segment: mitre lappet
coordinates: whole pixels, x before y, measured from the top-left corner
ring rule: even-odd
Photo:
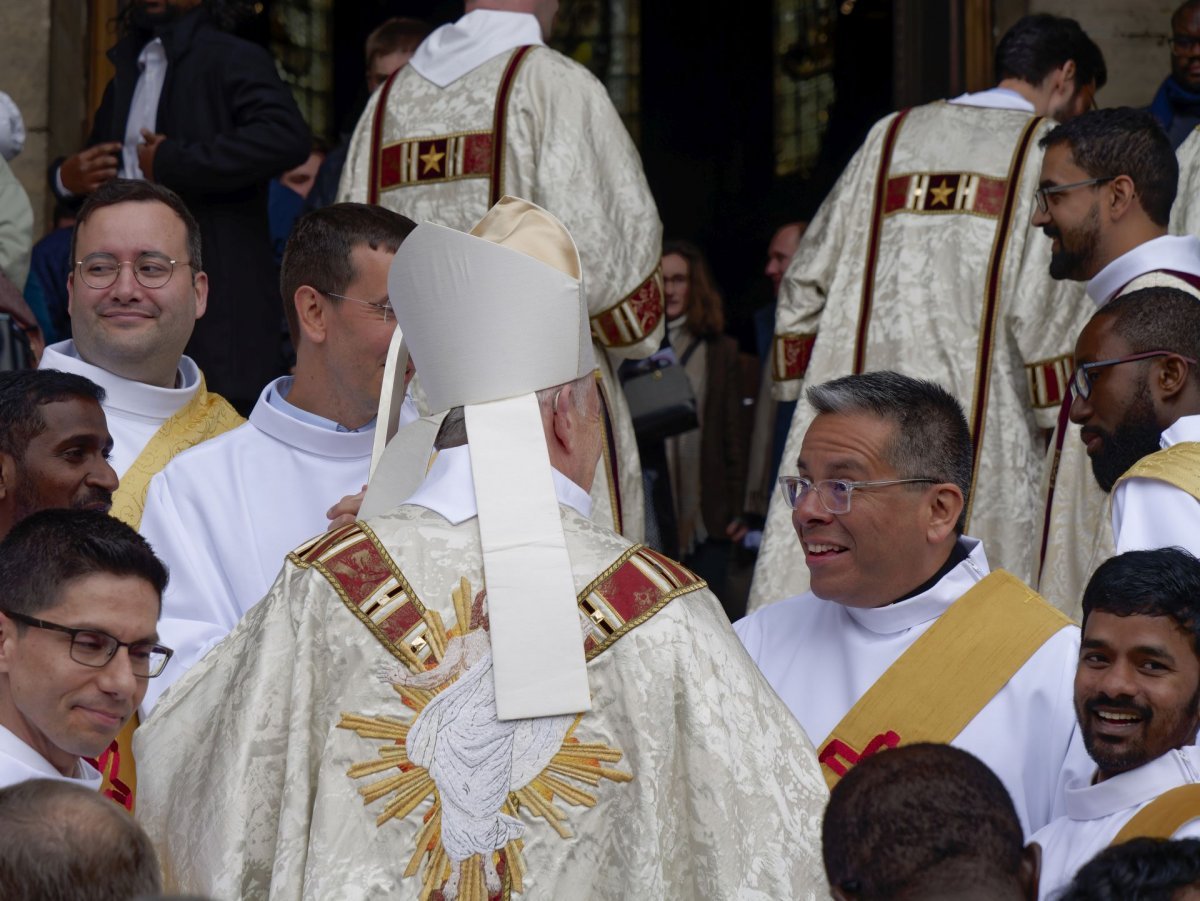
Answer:
[[[553,215],[526,200],[505,196],[467,233],[423,222],[404,240],[390,267],[388,285],[398,325],[385,371],[371,481],[359,515],[364,519],[383,513],[409,498],[425,476],[439,424],[450,408],[463,407],[479,522],[499,718],[505,720],[583,712],[591,707],[578,607],[536,391],[570,382],[595,371],[578,251],[568,231]],[[401,429],[396,426],[409,354],[425,399],[425,416]]]

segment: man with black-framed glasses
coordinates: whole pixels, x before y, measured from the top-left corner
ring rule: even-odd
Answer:
[[[1113,300],[1095,314],[1078,338],[1070,417],[1078,425],[1097,485],[1111,500],[1110,512],[1113,542],[1117,552],[1178,546],[1200,555],[1200,363],[1200,304],[1194,296],[1169,287],[1147,288]]]
[[[163,677],[151,686],[144,705],[149,710],[160,694],[232,630],[242,616],[267,593],[288,552],[329,525],[328,511],[345,497],[357,494],[368,480],[385,362],[396,323],[387,285],[388,266],[415,223],[380,206],[344,202],[322,208],[298,219],[286,246],[281,269],[281,293],[297,359],[294,374],[273,380],[263,389],[247,423],[171,461],[150,483],[141,530],[172,571],[172,585],[164,597],[163,635],[178,651]],[[417,410],[406,400],[401,412],[401,425],[418,418]]]
[[[1026,834],[1048,823],[1060,804],[1064,779],[1088,766],[1071,707],[1071,683],[1079,646],[1078,630],[1020,580],[990,565],[981,540],[963,534],[972,494],[972,439],[959,401],[938,385],[886,370],[839,378],[807,389],[807,401],[815,415],[803,439],[795,475],[780,476],[781,499],[790,509],[799,547],[793,550],[809,571],[811,591],[762,608],[735,624],[735,631],[769,682],[817,745],[823,774],[831,787],[862,758],[889,747],[927,741],[953,744],[976,755],[995,771],[1010,793]]]
[[[1032,222],[1051,242],[1050,276],[1085,283],[1087,295],[1097,307],[1146,287],[1165,286],[1200,296],[1200,238],[1167,233],[1177,190],[1179,168],[1169,142],[1151,113],[1126,107],[1091,111],[1056,128],[1041,140],[1045,150]],[[1042,482],[1036,585],[1041,593],[1069,614],[1078,615],[1083,590],[1096,565],[1114,552],[1106,511],[1107,499],[1094,482],[1077,428],[1068,422],[1070,395],[1062,398]],[[1072,368],[1070,355],[1044,362],[1034,377],[1065,387]]]
[[[64,779],[99,789],[103,778],[95,765],[124,725],[131,720],[151,680],[160,674],[173,652],[160,642],[157,630],[161,596],[168,573],[144,539],[123,523],[100,512],[55,509],[37,512],[18,523],[0,545],[0,729],[0,787],[38,778]]]
[[[1171,73],[1165,78],[1148,107],[1169,137],[1173,148],[1179,148],[1200,122],[1200,1],[1188,0],[1176,9],[1170,20],[1171,36],[1168,42]]]

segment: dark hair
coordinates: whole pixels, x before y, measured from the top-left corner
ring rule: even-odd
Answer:
[[[1170,21],[1173,30],[1177,28],[1179,19],[1187,13],[1192,12],[1200,8],[1200,0],[1185,0],[1173,13]]]
[[[1171,617],[1183,631],[1192,635],[1194,651],[1200,656],[1200,560],[1181,548],[1171,547],[1151,550],[1129,551],[1108,559],[1097,568],[1084,591],[1082,602],[1084,629],[1091,612],[1102,612],[1124,617],[1134,615]]]
[[[1169,139],[1156,119],[1148,111],[1124,107],[1091,110],[1057,126],[1038,142],[1043,149],[1066,144],[1076,165],[1090,177],[1101,178],[1124,174],[1132,179],[1139,202],[1151,221],[1163,227],[1168,225],[1172,205],[1176,196],[1179,170],[1177,159]]]
[[[285,247],[280,274],[280,289],[285,315],[294,346],[299,342],[300,332],[294,297],[299,288],[306,285],[321,291],[342,293],[357,275],[352,258],[354,248],[365,245],[374,250],[383,249],[394,253],[416,225],[411,219],[379,206],[357,203],[337,203],[308,213],[297,220]]]
[[[862,899],[892,899],[914,888],[919,881],[931,888],[946,878],[958,880],[968,877],[979,884],[1015,880],[1020,870],[1024,843],[1022,828],[1011,799],[997,776],[975,756],[948,745],[918,743],[876,753],[857,764],[833,788],[823,823],[822,840],[825,869],[830,885]]]
[[[1043,13],[1024,16],[1013,25],[1000,40],[995,53],[995,74],[997,82],[1010,78],[1016,78],[1035,86],[1040,84],[1052,72],[1073,59],[1076,69],[1075,82],[1076,88],[1093,83],[1098,91],[1107,83],[1107,72],[1102,52],[1075,20]]]
[[[401,17],[394,17],[388,19],[375,28],[367,37],[365,45],[365,56],[368,75],[375,59],[380,56],[385,56],[398,51],[413,51],[433,29],[430,23],[420,19]]]
[[[1113,332],[1128,343],[1131,353],[1155,350],[1166,350],[1194,359],[1200,359],[1200,300],[1191,294],[1173,287],[1158,286],[1141,289],[1115,298],[1093,314],[1093,319],[1104,317],[1111,319]],[[1194,368],[1188,374],[1193,378],[1200,378],[1200,371]]]
[[[5,453],[19,460],[23,458],[29,443],[45,429],[46,425],[40,409],[43,405],[75,398],[89,399],[101,404],[105,397],[105,390],[81,375],[48,369],[44,370],[21,370],[0,372],[0,453]]]
[[[0,832],[5,838],[0,844],[0,897],[11,899],[55,899],[59,901],[122,901],[137,895],[161,892],[161,876],[158,860],[149,837],[128,812],[98,792],[64,780],[33,779],[0,789]]]
[[[0,583],[4,608],[20,614],[33,615],[58,603],[61,590],[66,582],[98,573],[141,578],[152,586],[160,599],[168,581],[168,572],[143,537],[124,523],[106,514],[89,510],[47,509],[32,514],[16,524],[0,544]]]
[[[843,377],[808,388],[806,394],[809,403],[818,414],[842,414],[865,413],[892,422],[895,426],[895,436],[888,453],[888,461],[902,478],[928,477],[959,486],[964,499],[963,510],[956,525],[957,534],[963,533],[970,494],[973,466],[973,445],[968,425],[959,402],[942,387],[935,383],[884,370]]]
[[[104,183],[89,195],[78,212],[72,234],[70,263],[72,267],[77,260],[76,250],[79,230],[96,210],[124,203],[141,203],[158,202],[168,207],[183,222],[186,232],[186,245],[194,273],[202,270],[202,252],[200,228],[194,216],[178,195],[166,187],[156,183],[139,180],[116,178]]]
[[[1056,901],[1173,901],[1179,889],[1200,883],[1200,839],[1167,840],[1143,837],[1105,848],[1080,869],[1071,883]]]
[[[693,243],[680,240],[664,241],[663,256],[674,254],[683,258],[688,263],[689,289],[689,304],[686,315],[686,328],[694,335],[701,338],[715,337],[724,333],[725,317],[723,300],[702,251]]]

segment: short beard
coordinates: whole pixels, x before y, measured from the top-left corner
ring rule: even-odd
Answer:
[[[1082,703],[1083,711],[1077,709],[1077,718],[1080,724],[1086,750],[1101,772],[1107,777],[1138,768],[1152,761],[1166,751],[1193,743],[1196,733],[1194,725],[1185,729],[1184,725],[1190,719],[1194,722],[1197,706],[1200,702],[1200,685],[1183,710],[1160,711],[1160,718],[1172,717],[1175,721],[1172,733],[1165,738],[1166,747],[1158,755],[1143,743],[1125,747],[1120,750],[1111,748],[1092,734],[1090,716],[1095,706],[1103,706],[1135,712],[1141,716],[1143,725],[1148,727],[1155,715],[1149,708],[1136,706],[1131,700],[1110,699],[1102,695],[1092,697]]]
[[[1105,493],[1111,492],[1117,481],[1135,464],[1144,457],[1159,450],[1162,430],[1156,420],[1148,383],[1143,380],[1124,420],[1111,434],[1092,428],[1102,438],[1103,444],[1100,453],[1091,458],[1092,469],[1097,482]]]
[[[1099,226],[1098,206],[1093,206],[1087,218],[1078,228],[1071,231],[1069,236],[1076,246],[1069,249],[1067,245],[1067,238],[1060,229],[1050,226],[1043,227],[1043,231],[1051,238],[1058,237],[1060,244],[1059,252],[1052,254],[1049,270],[1051,277],[1057,280],[1085,281],[1091,278],[1096,272],[1095,260],[1097,253]]]

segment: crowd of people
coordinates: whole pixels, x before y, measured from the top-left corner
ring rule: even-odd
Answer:
[[[1200,887],[1200,232],[1200,135],[1188,92],[1200,75],[1200,2],[1187,1],[1172,18],[1174,71],[1149,110],[1096,108],[1108,75],[1100,49],[1071,18],[1025,16],[997,44],[995,88],[890,114],[877,124],[811,222],[781,223],[765,250],[775,302],[763,311],[757,357],[740,353],[703,251],[664,234],[637,152],[599,80],[548,46],[556,0],[468,0],[464,17],[431,32],[409,21],[387,23],[367,41],[370,101],[342,148],[319,154],[267,55],[223,31],[200,0],[135,0],[114,57],[118,65],[87,148],[51,167],[55,189],[76,199],[62,284],[44,267],[39,297],[61,292],[62,339],[33,348],[39,365],[0,374],[0,898],[354,898],[664,898],[1011,899],[1170,898]],[[656,382],[674,366],[684,426],[649,430],[622,381]],[[269,260],[268,195],[283,190],[327,196],[288,205],[278,265],[280,308],[261,287],[258,261]],[[282,318],[295,365],[245,356],[242,340],[279,353]],[[238,101],[181,119],[203,89]],[[5,305],[30,330],[48,318]]]

